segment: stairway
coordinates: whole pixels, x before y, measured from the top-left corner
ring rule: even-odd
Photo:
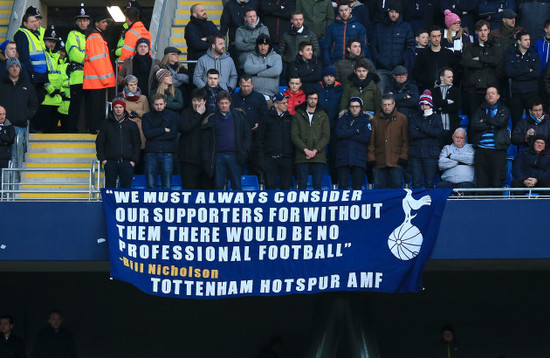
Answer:
[[[0,43],[5,42],[7,34],[10,20],[14,3],[14,0],[0,0]]]
[[[185,56],[187,53],[187,45],[184,38],[185,28],[190,18],[190,9],[193,4],[199,3],[195,0],[190,1],[184,0],[179,0],[174,21],[171,32],[170,46],[174,46],[182,51]],[[220,24],[220,20],[223,9],[222,0],[216,1],[204,1],[200,2],[205,8],[207,13],[208,19],[212,21],[219,28]]]
[[[89,170],[96,159],[95,140],[96,135],[82,134],[30,134],[28,148],[24,168],[30,170],[22,172],[19,188],[22,192],[17,197],[21,199],[29,199],[64,200],[71,199],[80,200],[89,198],[88,190],[90,189],[90,175]]]

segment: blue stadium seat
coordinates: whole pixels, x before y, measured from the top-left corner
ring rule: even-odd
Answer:
[[[322,178],[321,187],[322,190],[331,190],[332,188],[332,182],[331,178],[329,174],[324,174]],[[307,188],[308,190],[312,190],[313,189],[312,182],[312,177],[310,174],[308,177],[307,184]]]
[[[242,176],[241,177],[241,182],[242,190],[247,190],[251,191],[255,190],[259,190],[259,184],[258,177],[254,175],[244,175]]]
[[[146,176],[144,175],[134,175],[131,186],[132,189],[147,189],[147,185]],[[172,178],[171,184],[172,190],[182,190],[182,187],[181,176],[177,175],[173,175]],[[160,174],[157,179],[157,184],[156,189],[161,189],[161,184]]]

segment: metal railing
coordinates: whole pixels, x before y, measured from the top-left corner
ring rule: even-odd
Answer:
[[[477,200],[482,199],[550,199],[550,188],[510,188],[504,187],[502,188],[457,188],[453,189],[453,192],[449,199],[454,200],[469,200],[473,199]]]

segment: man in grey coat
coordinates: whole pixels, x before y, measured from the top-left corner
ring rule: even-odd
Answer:
[[[214,68],[220,73],[220,81],[219,85],[225,90],[232,91],[236,88],[238,77],[235,65],[232,58],[230,56],[225,50],[225,39],[219,35],[214,35],[209,39],[211,46],[207,53],[199,58],[195,70],[193,77],[193,82],[196,87],[201,88],[206,85],[207,70]]]
[[[239,69],[242,69],[247,56],[255,51],[256,45],[256,40],[261,33],[269,36],[269,31],[267,27],[261,23],[259,18],[255,9],[247,9],[245,15],[244,20],[244,25],[240,26],[236,31],[236,47],[239,53],[238,62]]]
[[[255,52],[249,55],[246,60],[244,66],[245,73],[251,76],[256,91],[268,97],[274,96],[278,92],[279,78],[282,71],[282,61],[281,56],[272,49],[272,45],[270,37],[264,34],[258,36],[256,43],[256,48]]]

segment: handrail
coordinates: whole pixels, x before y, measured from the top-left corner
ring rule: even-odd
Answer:
[[[160,38],[162,31],[164,21],[161,20],[164,19],[165,11],[167,3],[167,1],[165,0],[163,2],[161,13],[160,16],[161,21],[159,21],[159,27],[157,31],[157,34],[155,42],[155,52],[158,52],[158,46]]]

